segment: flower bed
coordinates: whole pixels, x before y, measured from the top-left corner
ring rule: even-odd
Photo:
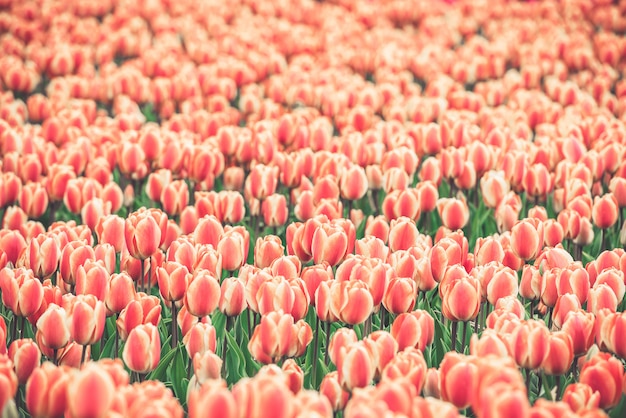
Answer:
[[[0,411],[7,415],[94,417],[115,416],[342,417],[499,417],[624,416],[626,409],[625,339],[626,207],[626,3],[597,0],[541,1],[273,0],[193,1],[67,0],[0,1],[0,294]]]

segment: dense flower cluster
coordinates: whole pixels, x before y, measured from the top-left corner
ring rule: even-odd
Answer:
[[[467,411],[478,417],[624,416],[626,400],[626,301],[626,143],[626,3],[601,0],[536,1],[180,0],[0,0],[0,416],[21,412],[36,417],[164,416],[277,417],[329,417],[340,411],[344,416],[455,417]]]

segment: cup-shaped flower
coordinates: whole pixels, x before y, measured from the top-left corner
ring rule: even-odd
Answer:
[[[151,323],[139,325],[131,330],[125,344],[122,357],[126,366],[131,370],[143,374],[147,373],[155,369],[159,363],[161,350],[160,342],[160,338],[157,327]]]

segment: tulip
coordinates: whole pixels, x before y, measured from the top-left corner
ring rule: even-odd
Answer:
[[[406,379],[413,387],[416,393],[421,393],[426,381],[427,371],[427,365],[421,350],[414,348],[407,348],[396,355],[385,367],[382,372],[381,382],[393,380],[403,381]]]
[[[221,294],[218,279],[212,273],[207,270],[197,270],[192,277],[185,292],[183,300],[186,307],[190,314],[200,317],[209,315],[217,308]]]
[[[320,385],[320,389],[319,390],[320,394],[326,397],[330,403],[334,411],[343,410],[349,398],[349,393],[343,389],[338,379],[338,371],[332,371],[325,375]]]
[[[437,210],[444,226],[451,230],[455,230],[463,228],[467,223],[469,219],[469,208],[464,199],[450,198],[440,198],[437,202]]]
[[[83,265],[78,267],[76,274],[76,283],[75,292],[77,295],[82,294],[89,294],[94,296],[99,300],[104,300],[108,291],[110,275],[105,267],[103,262],[98,262],[89,260]]]
[[[601,229],[606,229],[612,227],[617,220],[618,216],[619,208],[617,200],[611,192],[601,197],[596,197],[593,204],[592,213],[592,218],[594,225]]]
[[[454,272],[455,266],[448,269],[440,285],[439,290],[442,301],[442,311],[445,317],[454,321],[467,321],[476,317],[478,313],[480,306],[481,295],[480,284],[478,280],[460,272],[460,267]]]
[[[41,337],[41,340],[44,345],[49,348],[55,350],[61,349],[67,345],[70,339],[69,321],[67,312],[61,307],[55,304],[49,304],[47,309],[37,322],[37,330]]]
[[[393,252],[400,250],[406,250],[413,246],[417,243],[419,232],[415,223],[415,222],[408,218],[404,217],[400,217],[391,221],[388,236],[389,249]]]
[[[481,178],[480,185],[482,197],[486,207],[491,208],[496,208],[503,199],[505,195],[509,192],[510,186],[505,177],[505,173],[502,171],[496,171],[492,170],[485,173]]]
[[[549,348],[548,346],[550,336],[549,331],[543,322],[533,320],[529,320],[519,324],[512,333],[510,341],[510,347],[511,353],[518,365],[523,368],[531,370],[539,368]]]
[[[208,351],[215,353],[216,347],[216,329],[209,323],[198,322],[193,325],[189,331],[184,335],[183,342],[187,351],[189,358],[194,359],[195,355],[198,354],[202,355]]]
[[[131,330],[125,344],[122,357],[127,367],[133,371],[142,374],[148,373],[156,368],[160,359],[160,354],[161,350],[160,343],[160,339],[157,327],[151,323],[139,325]]]
[[[151,200],[156,202],[159,201],[163,191],[166,186],[172,182],[172,172],[167,169],[159,169],[149,174],[147,178],[145,190],[147,195]]]
[[[368,179],[365,170],[361,167],[357,165],[352,165],[348,169],[343,171],[340,177],[339,186],[342,198],[349,200],[359,200],[365,195],[368,189]]]
[[[598,353],[585,363],[580,372],[579,383],[587,384],[591,387],[593,391],[598,391],[600,394],[600,400],[599,404],[600,408],[608,409],[618,404],[622,396],[624,369],[620,361],[616,358],[607,353]]]
[[[253,335],[250,339],[248,348],[250,352],[256,360],[267,364],[273,361],[284,357],[288,354],[291,343],[292,333],[292,328],[294,324],[293,317],[280,311],[274,311],[262,316],[260,324],[255,327]]]
[[[8,355],[13,363],[19,385],[23,385],[27,383],[34,370],[40,366],[41,356],[41,351],[35,342],[30,339],[17,339],[12,342],[8,350]]]
[[[511,247],[516,256],[524,260],[531,260],[537,257],[543,245],[543,225],[541,222],[530,219],[526,219],[515,224],[511,230]]]
[[[261,212],[266,226],[275,228],[284,225],[288,218],[289,213],[288,212],[287,202],[285,196],[281,194],[272,194],[262,201],[261,208]]]
[[[387,195],[386,195],[382,205],[382,211],[386,219],[390,221],[402,217],[406,217],[414,221],[419,219],[421,212],[420,192],[416,189],[412,188],[401,190],[393,190]]]
[[[474,392],[478,382],[479,376],[479,370],[477,366],[471,362],[471,359],[455,352],[447,352],[440,365],[440,381],[441,399],[451,403],[460,409],[466,408],[473,400]]]
[[[228,271],[234,271],[238,269],[246,262],[248,255],[249,235],[246,229],[241,227],[236,227],[231,229],[225,229],[224,233],[219,240],[216,248],[222,257],[222,268]]]
[[[429,315],[427,311],[418,310],[408,313],[401,313],[394,321],[391,326],[391,335],[395,338],[398,343],[400,352],[407,347],[414,347],[423,350],[434,341],[434,319]]]
[[[45,212],[48,207],[49,201],[47,192],[42,184],[37,182],[28,183],[22,187],[19,196],[19,202],[20,206],[30,218],[40,218]],[[8,175],[13,173],[4,173]]]
[[[168,215],[172,216],[179,215],[183,209],[188,205],[189,197],[189,190],[186,182],[182,180],[175,180],[165,185],[164,184],[160,197],[160,201],[163,207],[163,209]]]
[[[236,401],[234,396],[227,387],[225,381],[221,380],[213,380],[207,382],[201,386],[199,390],[189,392],[189,398],[188,402],[189,408],[189,418],[198,418],[204,416],[207,411],[211,411],[217,416],[228,418],[235,418],[239,416],[237,412],[238,410]]]
[[[162,236],[162,230],[156,220],[145,211],[139,211],[130,214],[126,220],[124,234],[127,248],[132,256],[141,260],[144,260],[152,256],[156,252],[160,245]]]
[[[12,311],[16,316],[27,317],[38,311],[42,303],[44,292],[40,280],[34,277],[32,270],[28,270],[21,268],[16,269],[4,269],[0,270],[0,290],[2,290],[2,303]]]
[[[246,179],[246,184],[255,199],[263,200],[274,193],[277,185],[278,175],[278,171],[277,167],[272,167],[261,164],[255,165]]]
[[[220,297],[218,305],[221,312],[228,316],[235,316],[240,315],[247,306],[245,295],[245,284],[238,278],[225,278],[222,282],[220,290]]]
[[[155,296],[149,296],[139,292],[136,300],[132,300],[121,312],[116,322],[118,331],[122,340],[126,340],[133,329],[139,325],[150,323],[156,326],[161,318],[161,305],[159,299]]]
[[[574,412],[581,412],[584,410],[593,410],[599,408],[600,396],[600,392],[594,390],[588,385],[584,383],[572,383],[566,387],[562,398],[563,402],[567,403]]]
[[[348,237],[344,229],[338,225],[327,223],[323,223],[314,232],[311,243],[311,252],[314,262],[318,264],[325,262],[332,266],[336,265],[345,257],[348,246]]]
[[[35,369],[27,383],[25,395],[26,408],[32,417],[42,417],[63,416],[68,404],[67,393],[70,380],[70,369],[66,366],[57,367],[46,361],[41,367]]]
[[[587,313],[581,310],[577,311],[573,311],[566,314],[565,319],[561,328],[563,332],[567,333],[572,340],[574,357],[578,357],[588,352],[594,342],[596,332],[594,328],[595,318],[593,314]]]
[[[353,325],[361,323],[365,321],[373,311],[374,303],[373,297],[366,283],[359,281],[334,281],[330,287],[331,303],[330,308],[334,316],[343,322]]]
[[[112,274],[109,279],[108,289],[104,300],[106,308],[111,312],[118,314],[132,301],[135,300],[136,295],[134,283],[131,277],[127,273],[123,272],[118,274]]]
[[[356,388],[368,386],[374,377],[375,369],[375,365],[370,353],[362,342],[357,342],[347,347],[347,349],[338,366],[339,372],[339,379],[343,387],[350,391]]]
[[[570,368],[574,358],[573,347],[572,341],[568,334],[562,331],[558,331],[550,335],[548,342],[548,346],[547,351],[541,365],[541,367],[547,375],[562,375]]]
[[[493,329],[485,329],[479,339],[478,334],[473,334],[470,341],[470,354],[475,356],[484,357],[491,354],[501,357],[505,357],[508,356],[508,348],[503,338]]]
[[[68,400],[68,409],[71,416],[98,417],[105,417],[108,413],[114,401],[115,392],[115,388],[113,380],[108,373],[107,373],[95,363],[88,363],[77,375],[73,377],[67,388]]]
[[[256,267],[262,268],[269,267],[273,261],[283,255],[284,255],[284,247],[280,238],[280,237],[273,235],[265,235],[267,236],[257,238],[256,244],[254,250],[254,263]]]
[[[204,385],[205,382],[220,379],[220,375],[223,364],[223,360],[212,351],[207,351],[203,353],[198,352],[194,355],[193,360],[194,376],[198,385]]]
[[[287,383],[283,376],[262,375],[251,379],[243,379],[233,386],[232,392],[241,415],[237,416],[246,416],[252,418],[262,418],[270,415],[277,418],[285,418],[292,417],[295,412],[296,407],[293,394],[287,385]]]
[[[411,278],[407,277],[399,277],[391,280],[385,293],[383,300],[383,304],[389,312],[397,315],[398,314],[411,311],[416,302],[417,288],[415,281]]]
[[[73,298],[69,299],[69,305],[68,316],[71,338],[77,343],[84,346],[93,344],[101,339],[104,329],[104,324],[106,317],[106,309],[104,303],[96,298],[92,295],[80,295]]]

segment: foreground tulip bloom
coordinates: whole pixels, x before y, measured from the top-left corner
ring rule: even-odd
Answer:
[[[68,314],[63,308],[55,304],[50,304],[44,313],[37,322],[37,331],[41,336],[41,340],[44,345],[49,348],[55,350],[61,349],[67,345],[70,339],[70,332]]]
[[[71,416],[80,417],[105,417],[109,411],[113,403],[115,394],[115,387],[114,382],[110,375],[96,363],[88,363],[77,375],[73,377],[67,388],[68,398],[68,408]]]
[[[26,386],[26,407],[29,413],[34,417],[45,417],[62,416],[67,408],[67,395],[68,385],[70,381],[70,368],[65,366],[58,367],[46,361],[41,367],[35,369]]]
[[[122,357],[128,368],[138,373],[145,374],[155,369],[159,363],[161,350],[159,333],[157,327],[151,324],[142,324],[131,330],[125,344]]]
[[[224,380],[210,380],[203,384],[199,390],[190,391],[188,403],[189,407],[189,418],[196,418],[204,417],[207,411],[210,411],[217,416],[228,418],[234,418],[238,417],[238,410],[234,395],[228,388]]]
[[[434,336],[434,320],[427,311],[421,310],[415,310],[414,312],[398,314],[391,327],[391,335],[396,339],[400,352],[407,347],[414,347],[421,350],[425,350],[427,346],[433,342]]]
[[[622,396],[624,376],[624,368],[619,360],[607,353],[598,353],[589,360],[583,367],[580,372],[579,382],[589,385],[593,390],[600,392],[600,398],[599,407],[606,409],[616,406]]]
[[[156,220],[145,211],[131,213],[126,220],[124,232],[126,245],[132,257],[144,260],[152,256],[158,250],[162,238],[161,229]]]

